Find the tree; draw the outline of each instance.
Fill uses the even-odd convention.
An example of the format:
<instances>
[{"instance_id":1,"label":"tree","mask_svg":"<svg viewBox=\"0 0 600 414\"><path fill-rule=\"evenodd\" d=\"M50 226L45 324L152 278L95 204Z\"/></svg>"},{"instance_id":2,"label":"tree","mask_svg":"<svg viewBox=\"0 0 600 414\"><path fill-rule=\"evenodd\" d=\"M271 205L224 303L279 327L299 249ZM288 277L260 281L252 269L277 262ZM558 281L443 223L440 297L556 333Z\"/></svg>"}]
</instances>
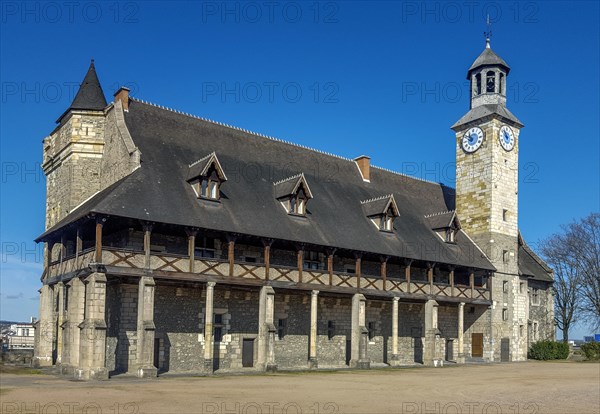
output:
<instances>
[{"instance_id":1,"label":"tree","mask_svg":"<svg viewBox=\"0 0 600 414\"><path fill-rule=\"evenodd\" d=\"M580 307L582 317L592 329L596 329L600 328L600 213L592 213L587 217L578 222L572 224L568 227L569 247L577 261L581 282L579 288L580 298L581 302Z\"/></svg>"},{"instance_id":2,"label":"tree","mask_svg":"<svg viewBox=\"0 0 600 414\"><path fill-rule=\"evenodd\" d=\"M593 329L600 328L600 213L593 213L585 218L562 227L561 233L555 234L541 243L541 252L550 267L554 269L555 277L554 289L555 293L555 318L557 325L563 332L563 339L567 342L569 329L577 320L581 319Z\"/></svg>"},{"instance_id":3,"label":"tree","mask_svg":"<svg viewBox=\"0 0 600 414\"><path fill-rule=\"evenodd\" d=\"M554 312L556 325L563 333L563 342L569 341L569 330L577 321L580 315L579 298L580 297L579 290L581 279L576 261L568 248L566 247L569 243L567 236L562 234L555 234L550 237L541 243L541 252L547 263L554 271L554 292L555 310Z\"/></svg>"}]
</instances>

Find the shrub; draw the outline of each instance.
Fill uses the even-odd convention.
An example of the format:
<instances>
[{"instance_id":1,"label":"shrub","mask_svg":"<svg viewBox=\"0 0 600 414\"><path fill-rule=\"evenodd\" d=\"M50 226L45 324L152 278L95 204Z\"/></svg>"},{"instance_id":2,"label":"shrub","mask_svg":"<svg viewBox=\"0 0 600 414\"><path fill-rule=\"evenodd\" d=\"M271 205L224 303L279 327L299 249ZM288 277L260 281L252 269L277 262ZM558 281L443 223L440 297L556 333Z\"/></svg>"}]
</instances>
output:
<instances>
[{"instance_id":1,"label":"shrub","mask_svg":"<svg viewBox=\"0 0 600 414\"><path fill-rule=\"evenodd\" d=\"M587 360L600 360L600 342L588 342L581 345L581 350L584 354Z\"/></svg>"},{"instance_id":2,"label":"shrub","mask_svg":"<svg viewBox=\"0 0 600 414\"><path fill-rule=\"evenodd\" d=\"M533 344L530 349L528 357L531 359L541 360L545 360L564 359L568 358L570 349L569 344L564 342L544 341L540 341Z\"/></svg>"}]
</instances>

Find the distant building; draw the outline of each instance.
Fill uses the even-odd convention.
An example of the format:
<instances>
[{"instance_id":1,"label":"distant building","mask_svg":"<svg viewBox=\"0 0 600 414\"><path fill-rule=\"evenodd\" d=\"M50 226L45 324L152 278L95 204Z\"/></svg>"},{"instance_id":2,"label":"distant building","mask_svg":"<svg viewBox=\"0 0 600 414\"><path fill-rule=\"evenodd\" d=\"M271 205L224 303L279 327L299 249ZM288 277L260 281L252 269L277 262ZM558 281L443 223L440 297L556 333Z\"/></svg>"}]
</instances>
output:
<instances>
[{"instance_id":1,"label":"distant building","mask_svg":"<svg viewBox=\"0 0 600 414\"><path fill-rule=\"evenodd\" d=\"M30 323L15 324L11 325L10 329L11 333L7 337L7 350L20 349L34 349L34 339L35 333L34 326L34 322L33 317Z\"/></svg>"}]
</instances>

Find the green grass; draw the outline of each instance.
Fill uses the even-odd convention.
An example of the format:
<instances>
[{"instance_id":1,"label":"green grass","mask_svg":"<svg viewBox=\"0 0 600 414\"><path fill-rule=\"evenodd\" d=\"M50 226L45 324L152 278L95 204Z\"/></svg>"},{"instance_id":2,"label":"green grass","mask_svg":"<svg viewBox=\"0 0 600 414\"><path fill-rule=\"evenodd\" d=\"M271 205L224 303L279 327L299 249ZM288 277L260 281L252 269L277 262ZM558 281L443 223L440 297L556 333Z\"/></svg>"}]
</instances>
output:
<instances>
[{"instance_id":1,"label":"green grass","mask_svg":"<svg viewBox=\"0 0 600 414\"><path fill-rule=\"evenodd\" d=\"M0 374L4 374L27 375L41 375L42 371L33 368L21 366L16 366L0 364Z\"/></svg>"}]
</instances>

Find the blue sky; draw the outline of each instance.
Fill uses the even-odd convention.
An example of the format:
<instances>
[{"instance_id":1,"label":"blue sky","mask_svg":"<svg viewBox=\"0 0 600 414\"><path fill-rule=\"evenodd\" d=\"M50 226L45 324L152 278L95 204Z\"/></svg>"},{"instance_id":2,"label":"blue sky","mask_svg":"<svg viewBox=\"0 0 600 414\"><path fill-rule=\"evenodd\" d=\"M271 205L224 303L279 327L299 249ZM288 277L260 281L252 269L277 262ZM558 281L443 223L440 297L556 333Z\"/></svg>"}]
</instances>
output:
<instances>
[{"instance_id":1,"label":"blue sky","mask_svg":"<svg viewBox=\"0 0 600 414\"><path fill-rule=\"evenodd\" d=\"M256 2L21 2L0 2L1 147L1 238L0 319L25 319L37 313L37 292L42 263L41 247L31 241L44 230L45 179L40 169L43 138L52 131L56 118L67 108L93 57L108 101L119 85L129 85L135 97L351 158L367 153L374 164L454 186L454 136L449 127L469 109L466 70L484 48L485 15L489 14L493 25L492 48L512 66L508 81L508 107L525 125L520 137L520 228L531 245L559 230L559 225L600 210L599 177L599 8L597 2L296 2L292 1ZM578 328L571 337L581 337L586 330Z\"/></svg>"}]
</instances>

